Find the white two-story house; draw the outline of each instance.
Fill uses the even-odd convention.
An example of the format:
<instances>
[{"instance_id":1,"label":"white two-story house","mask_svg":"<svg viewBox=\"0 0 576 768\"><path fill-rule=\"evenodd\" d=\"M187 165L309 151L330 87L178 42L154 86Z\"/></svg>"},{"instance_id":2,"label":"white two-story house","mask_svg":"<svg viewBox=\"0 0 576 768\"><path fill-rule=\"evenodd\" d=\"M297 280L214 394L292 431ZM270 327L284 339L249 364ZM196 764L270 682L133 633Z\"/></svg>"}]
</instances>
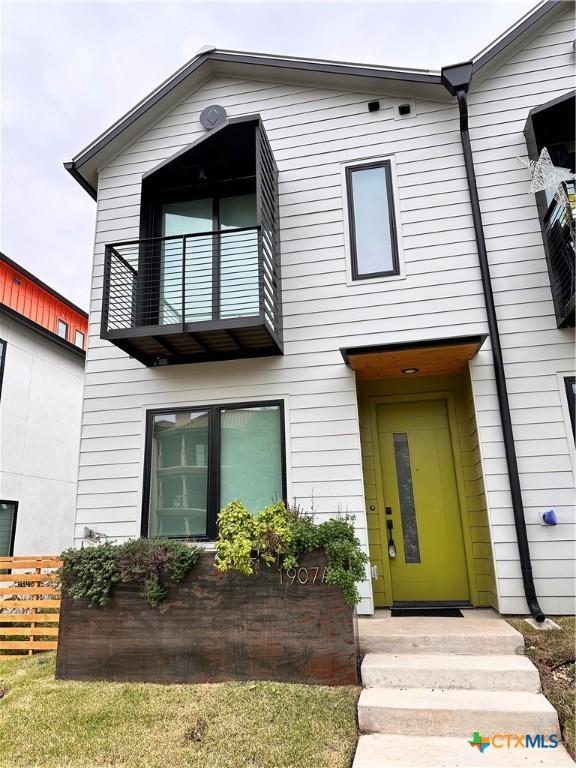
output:
<instances>
[{"instance_id":1,"label":"white two-story house","mask_svg":"<svg viewBox=\"0 0 576 768\"><path fill-rule=\"evenodd\" d=\"M214 540L220 507L238 497L254 512L278 497L312 510L317 517L353 514L359 539L371 558L359 612L393 604L489 605L504 613L574 613L574 470L573 457L574 251L567 211L549 192L530 193L530 172L517 158L535 159L545 146L557 166L574 168L574 16L572 4L547 1L470 62L431 72L206 49L195 57L66 165L98 203L75 532L78 545L88 529L117 540L155 535Z\"/></svg>"}]
</instances>

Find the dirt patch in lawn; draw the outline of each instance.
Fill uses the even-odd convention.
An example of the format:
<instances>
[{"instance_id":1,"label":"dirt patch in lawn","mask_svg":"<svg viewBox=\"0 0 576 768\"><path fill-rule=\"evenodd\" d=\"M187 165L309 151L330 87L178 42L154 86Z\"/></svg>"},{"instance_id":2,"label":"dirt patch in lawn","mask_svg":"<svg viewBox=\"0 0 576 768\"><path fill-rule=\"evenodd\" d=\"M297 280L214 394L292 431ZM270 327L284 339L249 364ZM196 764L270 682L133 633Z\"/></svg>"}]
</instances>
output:
<instances>
[{"instance_id":1,"label":"dirt patch in lawn","mask_svg":"<svg viewBox=\"0 0 576 768\"><path fill-rule=\"evenodd\" d=\"M356 711L359 688L312 686L261 682L200 685L169 685L71 682L54 680L54 653L21 660L0 661L0 687L4 692L0 707L0 768L178 768L350 768L357 740Z\"/></svg>"},{"instance_id":2,"label":"dirt patch in lawn","mask_svg":"<svg viewBox=\"0 0 576 768\"><path fill-rule=\"evenodd\" d=\"M532 660L539 670L544 693L558 712L564 744L572 756L576 757L575 751L576 739L575 708L576 693L575 680L575 639L576 621L575 617L549 617L562 628L558 630L542 631L533 629L524 619L508 617L508 622L525 636L526 655Z\"/></svg>"}]
</instances>

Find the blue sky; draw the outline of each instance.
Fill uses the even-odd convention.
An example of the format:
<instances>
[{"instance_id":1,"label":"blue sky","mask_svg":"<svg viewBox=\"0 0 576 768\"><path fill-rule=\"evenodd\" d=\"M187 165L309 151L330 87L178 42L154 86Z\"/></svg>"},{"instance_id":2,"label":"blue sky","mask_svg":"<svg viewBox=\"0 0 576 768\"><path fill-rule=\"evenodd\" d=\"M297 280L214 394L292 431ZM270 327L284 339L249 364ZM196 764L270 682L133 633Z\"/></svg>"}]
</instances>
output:
<instances>
[{"instance_id":1,"label":"blue sky","mask_svg":"<svg viewBox=\"0 0 576 768\"><path fill-rule=\"evenodd\" d=\"M105 2L28 2L24 0L0 0L1 47L0 136L0 249L75 302L87 308L92 256L95 204L61 166L207 43L224 48L433 69L471 57L535 5L521 0L513 2L296 2Z\"/></svg>"}]
</instances>

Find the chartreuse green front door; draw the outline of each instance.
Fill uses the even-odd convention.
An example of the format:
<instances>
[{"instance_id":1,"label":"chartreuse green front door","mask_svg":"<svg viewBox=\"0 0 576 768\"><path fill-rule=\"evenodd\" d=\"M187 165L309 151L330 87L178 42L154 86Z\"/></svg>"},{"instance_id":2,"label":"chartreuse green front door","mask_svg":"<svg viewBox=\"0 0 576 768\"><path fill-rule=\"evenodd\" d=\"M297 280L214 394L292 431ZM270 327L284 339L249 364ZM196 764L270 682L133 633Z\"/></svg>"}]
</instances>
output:
<instances>
[{"instance_id":1,"label":"chartreuse green front door","mask_svg":"<svg viewBox=\"0 0 576 768\"><path fill-rule=\"evenodd\" d=\"M447 408L445 400L425 400L416 402L404 402L376 406L385 507L380 519L386 527L381 539L392 538L397 555L390 558L390 566L393 602L429 602L468 601L470 597L457 484ZM390 519L393 527L388 529Z\"/></svg>"}]
</instances>

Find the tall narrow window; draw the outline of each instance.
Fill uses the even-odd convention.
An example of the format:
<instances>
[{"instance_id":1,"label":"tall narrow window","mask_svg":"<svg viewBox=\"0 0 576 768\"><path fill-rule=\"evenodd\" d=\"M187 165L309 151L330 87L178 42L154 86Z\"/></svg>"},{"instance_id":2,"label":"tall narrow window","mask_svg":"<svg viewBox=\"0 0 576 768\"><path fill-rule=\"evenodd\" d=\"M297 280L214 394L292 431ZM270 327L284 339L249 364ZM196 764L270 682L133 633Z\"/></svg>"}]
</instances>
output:
<instances>
[{"instance_id":1,"label":"tall narrow window","mask_svg":"<svg viewBox=\"0 0 576 768\"><path fill-rule=\"evenodd\" d=\"M83 349L84 347L85 337L84 333L76 329L75 334L75 345L80 348Z\"/></svg>"},{"instance_id":2,"label":"tall narrow window","mask_svg":"<svg viewBox=\"0 0 576 768\"><path fill-rule=\"evenodd\" d=\"M350 236L351 240L352 276L354 280L397 274L399 270L393 197L390 166L389 160L380 162L346 168L346 174Z\"/></svg>"},{"instance_id":3,"label":"tall narrow window","mask_svg":"<svg viewBox=\"0 0 576 768\"><path fill-rule=\"evenodd\" d=\"M68 334L68 325L63 319L58 319L57 326L57 335L62 338L67 340Z\"/></svg>"},{"instance_id":4,"label":"tall narrow window","mask_svg":"<svg viewBox=\"0 0 576 768\"><path fill-rule=\"evenodd\" d=\"M149 415L147 448L147 461L142 533L146 536L165 536L208 539L215 537L217 513L231 500L238 499L254 514L274 501L285 497L282 405L278 403L259 403L247 405L208 406L196 409L154 412Z\"/></svg>"},{"instance_id":5,"label":"tall narrow window","mask_svg":"<svg viewBox=\"0 0 576 768\"><path fill-rule=\"evenodd\" d=\"M576 377L567 377L564 379L566 390L567 400L571 423L572 431L576 440Z\"/></svg>"},{"instance_id":6,"label":"tall narrow window","mask_svg":"<svg viewBox=\"0 0 576 768\"><path fill-rule=\"evenodd\" d=\"M18 502L12 501L0 501L0 556L11 556L13 553L16 523L16 519Z\"/></svg>"}]
</instances>

